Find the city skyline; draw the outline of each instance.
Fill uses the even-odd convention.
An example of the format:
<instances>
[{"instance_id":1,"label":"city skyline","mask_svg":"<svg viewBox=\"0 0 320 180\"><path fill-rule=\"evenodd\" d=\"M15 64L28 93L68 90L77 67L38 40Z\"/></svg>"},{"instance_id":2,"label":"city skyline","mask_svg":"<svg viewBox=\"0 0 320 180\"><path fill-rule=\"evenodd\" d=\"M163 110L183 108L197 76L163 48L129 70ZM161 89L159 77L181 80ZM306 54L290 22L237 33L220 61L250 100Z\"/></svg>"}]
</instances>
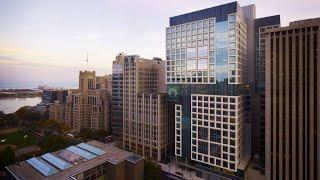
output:
<instances>
[{"instance_id":1,"label":"city skyline","mask_svg":"<svg viewBox=\"0 0 320 180\"><path fill-rule=\"evenodd\" d=\"M31 0L27 3L5 0L0 8L0 19L4 28L0 30L0 177L11 179L123 179L228 179L233 180L320 179L319 169L320 165L320 95L320 55L320 17L316 9L320 3L313 0L272 1L252 0L229 1L225 0L195 2L195 0L150 2L145 0L127 1L96 0L42 1ZM39 99L43 100L34 106L27 104L8 114L1 110L2 99L16 100L20 98Z\"/></svg>"},{"instance_id":2,"label":"city skyline","mask_svg":"<svg viewBox=\"0 0 320 180\"><path fill-rule=\"evenodd\" d=\"M187 1L183 3L179 1L171 1L169 6L167 1L151 2L141 0L133 2L119 1L115 2L107 1L94 1L89 3L85 1L71 1L67 2L57 1L36 2L32 1L25 2L9 1L2 1L0 7L0 21L3 27L0 31L0 73L0 80L2 84L9 82L19 83L31 81L42 83L44 78L48 83L67 82L76 82L78 71L85 69L96 70L98 74L110 74L112 63L116 54L123 51L128 54L138 54L144 57L151 58L155 56L165 59L165 33L164 29L168 25L167 18L176 15L222 4L233 1L203 1L199 2L193 1ZM289 1L277 2L277 9L271 7L273 3L260 1L239 1L239 5L255 4L257 9L257 18L267 16L271 14L281 14L281 26L287 26L288 22L317 16L316 7L320 2L309 0L307 4L296 1L290 1L290 8L285 6ZM89 52L89 64L86 63L86 52ZM308 9L302 12L296 10Z\"/></svg>"}]
</instances>

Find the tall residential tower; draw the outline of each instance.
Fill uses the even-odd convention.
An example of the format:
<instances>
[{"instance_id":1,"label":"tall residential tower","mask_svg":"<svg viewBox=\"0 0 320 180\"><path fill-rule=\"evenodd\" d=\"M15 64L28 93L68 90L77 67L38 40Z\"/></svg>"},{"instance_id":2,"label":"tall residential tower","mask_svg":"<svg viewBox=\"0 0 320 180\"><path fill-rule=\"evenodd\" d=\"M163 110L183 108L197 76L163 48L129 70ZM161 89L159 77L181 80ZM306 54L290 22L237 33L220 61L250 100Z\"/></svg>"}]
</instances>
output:
<instances>
[{"instance_id":1,"label":"tall residential tower","mask_svg":"<svg viewBox=\"0 0 320 180\"><path fill-rule=\"evenodd\" d=\"M112 120L112 128L118 141L122 139L122 144L123 148L154 159L158 161L166 161L169 157L169 127L168 114L167 99L165 79L165 62L158 58L151 59L153 60L141 58L137 55L132 55L128 56L120 53L117 57L113 64L113 95L112 111L113 115Z\"/></svg>"}]
</instances>

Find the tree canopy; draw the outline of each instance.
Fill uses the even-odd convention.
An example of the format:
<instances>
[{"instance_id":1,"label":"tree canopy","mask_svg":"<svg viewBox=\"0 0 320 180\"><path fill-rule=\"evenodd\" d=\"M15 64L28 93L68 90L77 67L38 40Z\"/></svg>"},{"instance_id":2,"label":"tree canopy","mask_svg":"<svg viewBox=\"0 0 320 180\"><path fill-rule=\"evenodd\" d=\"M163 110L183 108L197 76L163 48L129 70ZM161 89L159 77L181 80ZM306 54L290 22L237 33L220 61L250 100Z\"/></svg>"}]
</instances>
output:
<instances>
[{"instance_id":1,"label":"tree canopy","mask_svg":"<svg viewBox=\"0 0 320 180\"><path fill-rule=\"evenodd\" d=\"M66 148L68 146L72 143L71 142L65 138L61 136L56 136L52 135L52 136L45 137L44 139L40 141L39 145L45 153L46 152L51 152Z\"/></svg>"},{"instance_id":2,"label":"tree canopy","mask_svg":"<svg viewBox=\"0 0 320 180\"><path fill-rule=\"evenodd\" d=\"M8 145L5 149L0 152L0 163L1 169L8 165L12 164L13 162L14 164L15 159L15 155L13 149L9 146Z\"/></svg>"},{"instance_id":3,"label":"tree canopy","mask_svg":"<svg viewBox=\"0 0 320 180\"><path fill-rule=\"evenodd\" d=\"M28 121L38 121L44 119L46 119L46 115L44 114L43 116L40 112L36 112L32 111L27 107L21 107L20 109L15 112L15 115L20 119Z\"/></svg>"},{"instance_id":4,"label":"tree canopy","mask_svg":"<svg viewBox=\"0 0 320 180\"><path fill-rule=\"evenodd\" d=\"M11 126L15 126L17 123L18 122L15 114L13 113L6 114L2 113L1 115L0 113L0 127Z\"/></svg>"},{"instance_id":5,"label":"tree canopy","mask_svg":"<svg viewBox=\"0 0 320 180\"><path fill-rule=\"evenodd\" d=\"M161 169L161 166L157 164L151 160L145 159L144 164L144 179L147 180L160 180L165 179L165 177Z\"/></svg>"},{"instance_id":6,"label":"tree canopy","mask_svg":"<svg viewBox=\"0 0 320 180\"><path fill-rule=\"evenodd\" d=\"M100 140L100 141L104 139L104 137L108 136L109 134L106 130L102 129L98 130L94 130L86 128L82 129L81 129L78 135L82 140L92 140L92 139L96 140Z\"/></svg>"}]
</instances>

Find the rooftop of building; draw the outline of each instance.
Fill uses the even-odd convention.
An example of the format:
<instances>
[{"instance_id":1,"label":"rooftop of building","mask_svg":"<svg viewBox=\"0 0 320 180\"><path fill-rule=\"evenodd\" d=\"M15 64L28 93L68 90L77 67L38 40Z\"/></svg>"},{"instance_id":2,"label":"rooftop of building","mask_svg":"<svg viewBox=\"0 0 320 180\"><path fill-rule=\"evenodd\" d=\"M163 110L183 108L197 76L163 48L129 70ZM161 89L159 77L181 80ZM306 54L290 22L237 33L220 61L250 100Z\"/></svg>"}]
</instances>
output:
<instances>
[{"instance_id":1,"label":"rooftop of building","mask_svg":"<svg viewBox=\"0 0 320 180\"><path fill-rule=\"evenodd\" d=\"M170 26L173 26L190 22L208 18L215 17L217 22L226 21L228 17L228 14L236 13L240 7L240 6L237 1L233 1L235 2L232 2L216 6L196 11L191 12L184 14L172 17L170 17ZM247 6L242 6L244 7L255 6L251 4Z\"/></svg>"},{"instance_id":2,"label":"rooftop of building","mask_svg":"<svg viewBox=\"0 0 320 180\"><path fill-rule=\"evenodd\" d=\"M280 15L275 15L271 16L258 18L255 19L255 27L258 28L262 26L268 26L278 24L280 25L281 23Z\"/></svg>"},{"instance_id":3,"label":"rooftop of building","mask_svg":"<svg viewBox=\"0 0 320 180\"><path fill-rule=\"evenodd\" d=\"M267 34L272 32L276 32L290 30L303 28L305 27L320 26L320 17L318 18L307 19L295 21L289 23L289 26L282 27L269 29L264 32Z\"/></svg>"},{"instance_id":4,"label":"rooftop of building","mask_svg":"<svg viewBox=\"0 0 320 180\"><path fill-rule=\"evenodd\" d=\"M133 154L133 153L117 148L114 143L106 144L94 140L87 142L68 147L64 149L42 155L38 157L34 157L27 160L6 167L11 174L18 179L69 179L69 177L73 176L88 169L96 166L105 162L109 162L116 165L121 162L126 161L133 163L135 163L143 159L141 156Z\"/></svg>"}]
</instances>

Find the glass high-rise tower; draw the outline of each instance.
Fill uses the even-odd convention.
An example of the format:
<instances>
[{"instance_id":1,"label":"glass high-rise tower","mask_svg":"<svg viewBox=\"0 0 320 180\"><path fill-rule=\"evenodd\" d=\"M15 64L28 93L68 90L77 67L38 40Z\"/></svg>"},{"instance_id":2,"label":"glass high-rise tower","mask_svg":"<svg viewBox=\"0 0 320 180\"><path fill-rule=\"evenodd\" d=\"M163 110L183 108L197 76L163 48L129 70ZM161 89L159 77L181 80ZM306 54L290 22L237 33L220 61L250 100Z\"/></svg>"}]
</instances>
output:
<instances>
[{"instance_id":1,"label":"glass high-rise tower","mask_svg":"<svg viewBox=\"0 0 320 180\"><path fill-rule=\"evenodd\" d=\"M170 25L166 30L166 80L168 93L171 100L175 101L175 154L177 158L177 162L182 164L187 163L195 167L207 169L212 169L214 168L235 173L241 166L241 161L245 155L245 149L244 142L245 131L244 127L245 121L245 89L248 81L247 74L249 61L254 59L253 51L248 51L248 44L255 42L248 35L248 26L253 27L252 25L255 15L255 9L254 5L240 7L237 2L231 3L185 14L170 18Z\"/></svg>"}]
</instances>

